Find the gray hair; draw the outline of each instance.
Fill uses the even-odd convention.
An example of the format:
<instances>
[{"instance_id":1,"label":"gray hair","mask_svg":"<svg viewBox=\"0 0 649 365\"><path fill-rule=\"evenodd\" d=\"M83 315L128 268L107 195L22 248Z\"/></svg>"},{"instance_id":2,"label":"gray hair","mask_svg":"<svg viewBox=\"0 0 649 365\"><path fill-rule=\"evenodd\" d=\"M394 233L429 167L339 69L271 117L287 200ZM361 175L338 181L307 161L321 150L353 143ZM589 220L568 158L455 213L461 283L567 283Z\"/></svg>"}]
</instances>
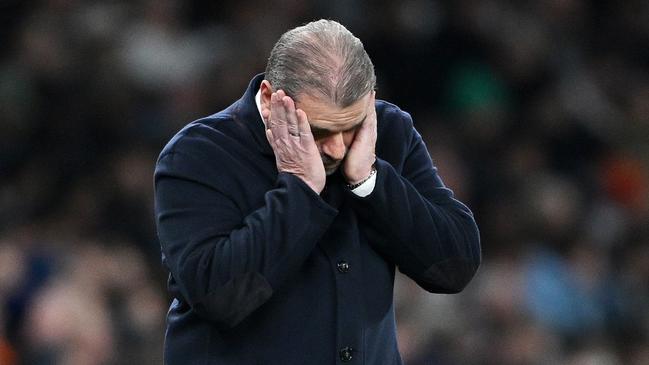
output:
<instances>
[{"instance_id":1,"label":"gray hair","mask_svg":"<svg viewBox=\"0 0 649 365\"><path fill-rule=\"evenodd\" d=\"M275 91L281 89L296 100L302 94L307 94L313 97L324 97L339 107L346 107L357 101L375 88L376 78L373 65L361 41L341 24L330 20L318 20L290 30L283 34L274 46L269 56L265 76Z\"/></svg>"}]
</instances>

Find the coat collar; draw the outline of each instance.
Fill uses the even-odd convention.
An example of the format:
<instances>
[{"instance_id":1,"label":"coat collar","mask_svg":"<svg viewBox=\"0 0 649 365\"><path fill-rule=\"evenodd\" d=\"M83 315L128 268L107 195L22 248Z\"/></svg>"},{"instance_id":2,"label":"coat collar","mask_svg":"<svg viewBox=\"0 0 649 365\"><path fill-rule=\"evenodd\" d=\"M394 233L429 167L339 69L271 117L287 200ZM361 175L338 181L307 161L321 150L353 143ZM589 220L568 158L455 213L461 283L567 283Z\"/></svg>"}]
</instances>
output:
<instances>
[{"instance_id":1,"label":"coat collar","mask_svg":"<svg viewBox=\"0 0 649 365\"><path fill-rule=\"evenodd\" d=\"M259 88L261 83L264 79L264 74L262 73L255 76L250 82L243 96L235 103L234 118L236 121L245 125L251 132L256 145L260 152L266 155L274 155L273 151L266 138L264 124L259 113L255 100L255 96Z\"/></svg>"}]
</instances>

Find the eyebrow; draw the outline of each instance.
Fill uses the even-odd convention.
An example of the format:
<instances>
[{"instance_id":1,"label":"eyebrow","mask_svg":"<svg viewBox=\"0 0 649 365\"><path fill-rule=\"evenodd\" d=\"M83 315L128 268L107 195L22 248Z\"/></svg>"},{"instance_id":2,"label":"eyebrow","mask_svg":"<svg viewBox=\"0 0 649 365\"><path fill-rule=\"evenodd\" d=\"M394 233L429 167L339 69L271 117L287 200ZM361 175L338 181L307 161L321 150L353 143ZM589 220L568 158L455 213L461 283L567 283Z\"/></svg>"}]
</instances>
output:
<instances>
[{"instance_id":1,"label":"eyebrow","mask_svg":"<svg viewBox=\"0 0 649 365\"><path fill-rule=\"evenodd\" d=\"M365 115L359 122L355 124L351 127L340 132L347 132L353 130L357 128L366 120L367 116L367 114L365 114ZM327 129L316 127L311 125L310 128L311 126L312 133L332 133L332 131Z\"/></svg>"}]
</instances>

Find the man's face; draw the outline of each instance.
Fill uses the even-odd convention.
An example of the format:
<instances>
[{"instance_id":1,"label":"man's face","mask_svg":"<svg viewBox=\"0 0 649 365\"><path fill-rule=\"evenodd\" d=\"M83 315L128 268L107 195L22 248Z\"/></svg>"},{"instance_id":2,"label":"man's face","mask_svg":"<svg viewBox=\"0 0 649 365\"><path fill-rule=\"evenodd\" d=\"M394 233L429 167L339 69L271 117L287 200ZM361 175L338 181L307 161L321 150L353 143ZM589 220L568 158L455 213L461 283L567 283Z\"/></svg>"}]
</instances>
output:
<instances>
[{"instance_id":1,"label":"man's face","mask_svg":"<svg viewBox=\"0 0 649 365\"><path fill-rule=\"evenodd\" d=\"M296 107L302 109L306 114L327 175L333 174L341 164L354 139L356 132L363 122L367 115L371 92L348 107L342 108L331 103L305 94L298 97L299 101L295 103Z\"/></svg>"}]
</instances>

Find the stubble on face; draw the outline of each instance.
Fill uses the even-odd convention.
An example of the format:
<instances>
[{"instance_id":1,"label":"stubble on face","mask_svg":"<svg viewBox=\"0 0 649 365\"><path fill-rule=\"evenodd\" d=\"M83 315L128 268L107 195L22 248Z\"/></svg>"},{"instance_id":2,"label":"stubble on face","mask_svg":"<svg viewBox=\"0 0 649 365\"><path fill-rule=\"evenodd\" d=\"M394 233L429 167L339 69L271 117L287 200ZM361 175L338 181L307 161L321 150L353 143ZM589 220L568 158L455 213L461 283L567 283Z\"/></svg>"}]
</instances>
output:
<instances>
[{"instance_id":1,"label":"stubble on face","mask_svg":"<svg viewBox=\"0 0 649 365\"><path fill-rule=\"evenodd\" d=\"M331 159L327 156L323 154L321 154L321 156L325 170L326 175L329 176L335 173L338 169L342 163L342 159L341 161L335 161Z\"/></svg>"}]
</instances>

